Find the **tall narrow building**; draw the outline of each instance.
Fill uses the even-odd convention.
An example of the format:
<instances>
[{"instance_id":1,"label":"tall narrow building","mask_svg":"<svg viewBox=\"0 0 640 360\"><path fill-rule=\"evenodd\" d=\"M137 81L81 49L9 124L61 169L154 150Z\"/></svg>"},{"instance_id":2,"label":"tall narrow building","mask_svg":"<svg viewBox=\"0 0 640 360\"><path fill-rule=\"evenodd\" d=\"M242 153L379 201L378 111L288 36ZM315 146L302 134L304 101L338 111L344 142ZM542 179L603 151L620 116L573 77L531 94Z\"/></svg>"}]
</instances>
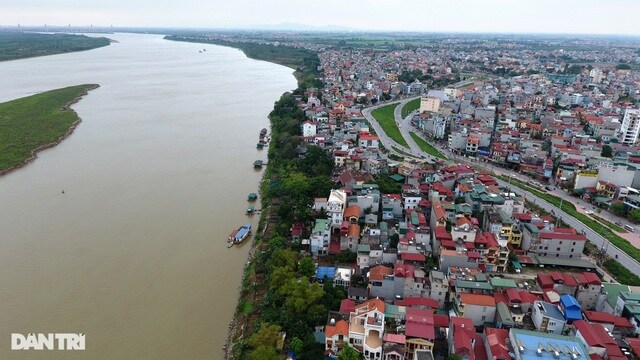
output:
<instances>
[{"instance_id":1,"label":"tall narrow building","mask_svg":"<svg viewBox=\"0 0 640 360\"><path fill-rule=\"evenodd\" d=\"M625 112L620 131L621 131L621 135L620 142L628 145L632 145L636 143L638 136L640 132L640 109L626 109Z\"/></svg>"}]
</instances>

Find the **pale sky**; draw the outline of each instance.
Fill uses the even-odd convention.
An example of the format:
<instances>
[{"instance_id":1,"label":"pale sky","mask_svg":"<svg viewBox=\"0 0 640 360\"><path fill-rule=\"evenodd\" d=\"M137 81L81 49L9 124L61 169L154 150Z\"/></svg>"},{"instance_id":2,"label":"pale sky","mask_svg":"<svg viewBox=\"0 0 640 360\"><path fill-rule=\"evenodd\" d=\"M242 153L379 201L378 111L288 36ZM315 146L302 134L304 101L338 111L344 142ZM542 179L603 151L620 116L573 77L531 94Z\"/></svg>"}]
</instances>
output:
<instances>
[{"instance_id":1,"label":"pale sky","mask_svg":"<svg viewBox=\"0 0 640 360\"><path fill-rule=\"evenodd\" d=\"M130 26L208 28L242 28L285 23L296 23L315 26L335 25L362 30L374 30L456 32L517 32L617 34L640 35L640 0L223 0L1 0L0 11L0 25L39 25L46 24L59 25Z\"/></svg>"}]
</instances>

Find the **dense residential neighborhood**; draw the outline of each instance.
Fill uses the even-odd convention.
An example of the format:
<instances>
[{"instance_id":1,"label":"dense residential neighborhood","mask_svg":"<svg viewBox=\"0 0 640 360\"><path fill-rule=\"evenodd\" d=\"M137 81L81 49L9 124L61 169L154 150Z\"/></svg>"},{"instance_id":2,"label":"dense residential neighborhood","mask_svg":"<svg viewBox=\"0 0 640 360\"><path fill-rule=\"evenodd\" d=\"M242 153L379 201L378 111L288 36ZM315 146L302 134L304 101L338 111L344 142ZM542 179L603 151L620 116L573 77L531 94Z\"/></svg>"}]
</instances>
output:
<instances>
[{"instance_id":1,"label":"dense residential neighborhood","mask_svg":"<svg viewBox=\"0 0 640 360\"><path fill-rule=\"evenodd\" d=\"M313 275L304 280L341 295L315 328L314 339L323 346L325 358L347 358L355 352L366 359L614 359L640 358L640 300L637 247L640 243L634 224L640 222L639 71L640 57L637 49L590 38L566 51L556 44L543 49L525 42L466 41L453 35L447 46L375 49L305 41L290 34L276 41L247 35L219 35L218 40L309 50L318 54L317 77L322 81L295 91L291 96L305 117L299 124L300 141L295 150L301 160L320 151L331 161L331 188L317 194L307 206L308 216L297 216L287 236L299 256L314 261Z\"/></svg>"}]
</instances>

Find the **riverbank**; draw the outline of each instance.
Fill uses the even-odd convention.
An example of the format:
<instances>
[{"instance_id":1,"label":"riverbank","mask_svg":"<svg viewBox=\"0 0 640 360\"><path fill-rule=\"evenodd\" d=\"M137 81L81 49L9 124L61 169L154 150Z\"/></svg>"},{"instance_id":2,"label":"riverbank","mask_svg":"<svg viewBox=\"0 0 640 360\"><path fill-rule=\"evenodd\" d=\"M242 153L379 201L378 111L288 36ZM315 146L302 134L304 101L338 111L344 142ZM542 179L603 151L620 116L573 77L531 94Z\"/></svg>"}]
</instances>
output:
<instances>
[{"instance_id":1,"label":"riverbank","mask_svg":"<svg viewBox=\"0 0 640 360\"><path fill-rule=\"evenodd\" d=\"M9 31L0 31L0 61L4 61L51 55L88 50L110 45L110 39L103 37L90 37L83 35L55 33L57 34L47 34L27 32Z\"/></svg>"},{"instance_id":2,"label":"riverbank","mask_svg":"<svg viewBox=\"0 0 640 360\"><path fill-rule=\"evenodd\" d=\"M249 357L272 358L281 356L296 343L296 355L311 358L322 356L323 349L313 336L314 327L326 317L326 309L335 307L336 299L342 299L345 295L343 291L308 281L315 268L312 258L300 255L300 242L290 241L290 230L294 224L303 224L311 220L310 207L313 198L327 195L334 185L329 178L333 168L333 161L318 147L308 146L306 156L300 157L298 150L301 140L301 125L307 118L303 110L298 107L299 98L304 98L309 88L321 88L318 56L314 51L284 46L226 42L209 39L180 36L166 39L216 44L240 49L249 57L295 68L298 87L290 93L286 93L277 101L269 116L271 123L271 140L268 150L268 165L260 187L262 208L267 210L261 216L259 227L246 263L236 311L229 327L229 336L223 348L226 359L244 359ZM286 333L284 341L272 342L264 339L277 339L279 333Z\"/></svg>"},{"instance_id":3,"label":"riverbank","mask_svg":"<svg viewBox=\"0 0 640 360\"><path fill-rule=\"evenodd\" d=\"M43 150L55 146L71 135L82 120L70 106L77 102L91 90L98 88L99 84L83 84L54 90L14 100L0 104L0 126L3 130L0 134L0 176L4 175L23 167L37 158L37 153Z\"/></svg>"}]
</instances>

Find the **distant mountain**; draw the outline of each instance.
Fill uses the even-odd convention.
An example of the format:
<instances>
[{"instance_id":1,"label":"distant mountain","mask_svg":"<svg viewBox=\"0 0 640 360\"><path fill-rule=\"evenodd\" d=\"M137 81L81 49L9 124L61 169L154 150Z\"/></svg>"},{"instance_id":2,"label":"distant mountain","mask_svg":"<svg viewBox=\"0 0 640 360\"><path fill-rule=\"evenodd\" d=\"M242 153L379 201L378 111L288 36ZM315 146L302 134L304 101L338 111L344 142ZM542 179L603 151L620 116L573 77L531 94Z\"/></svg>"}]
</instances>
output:
<instances>
[{"instance_id":1,"label":"distant mountain","mask_svg":"<svg viewBox=\"0 0 640 360\"><path fill-rule=\"evenodd\" d=\"M316 26L304 24L295 23L291 23L285 22L286 23L272 24L268 24L252 26L249 29L256 30L281 31L307 31L314 32L312 31L329 32L348 32L357 31L357 29L341 26L334 25Z\"/></svg>"}]
</instances>

